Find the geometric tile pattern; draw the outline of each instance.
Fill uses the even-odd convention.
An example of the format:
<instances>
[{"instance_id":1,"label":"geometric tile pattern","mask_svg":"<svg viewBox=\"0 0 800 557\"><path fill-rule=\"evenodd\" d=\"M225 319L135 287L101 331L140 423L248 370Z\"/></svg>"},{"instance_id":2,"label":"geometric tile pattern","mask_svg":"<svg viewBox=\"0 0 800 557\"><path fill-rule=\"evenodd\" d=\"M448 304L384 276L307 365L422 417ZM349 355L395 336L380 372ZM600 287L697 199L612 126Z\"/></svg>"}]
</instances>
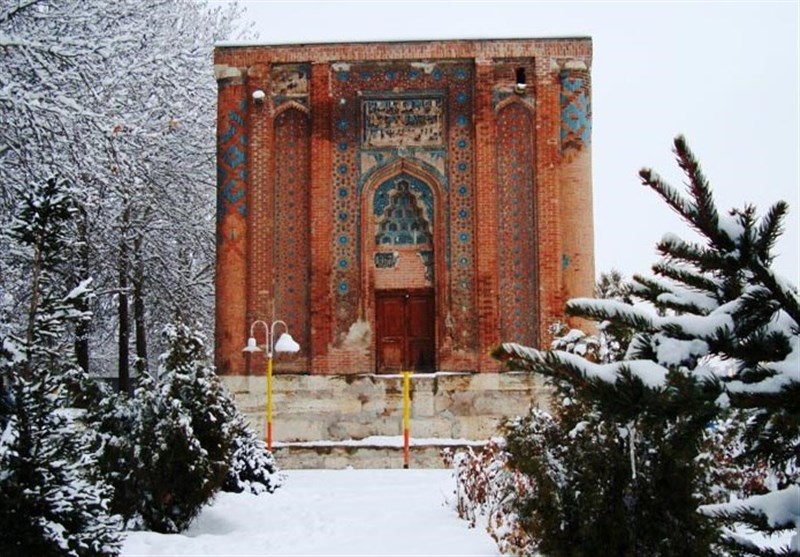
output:
<instances>
[{"instance_id":1,"label":"geometric tile pattern","mask_svg":"<svg viewBox=\"0 0 800 557\"><path fill-rule=\"evenodd\" d=\"M274 262L272 268L280 271L273 273L274 287L275 315L286 321L291 334L300 345L301 355L305 355L310 345L309 331L310 323L308 312L310 307L309 301L310 279L308 264L310 257L309 213L310 209L310 125L308 115L297 109L289 108L278 115L274 121L275 143L275 172L273 233L272 237Z\"/></svg>"},{"instance_id":2,"label":"geometric tile pattern","mask_svg":"<svg viewBox=\"0 0 800 557\"><path fill-rule=\"evenodd\" d=\"M589 146L591 139L591 108L589 98L589 85L588 76L582 76L574 72L565 71L560 74L561 82L560 104L561 108L561 131L560 135L562 151L571 148L579 148L583 146Z\"/></svg>"},{"instance_id":3,"label":"geometric tile pattern","mask_svg":"<svg viewBox=\"0 0 800 557\"><path fill-rule=\"evenodd\" d=\"M446 223L434 223L435 228L446 227L447 246L434 246L435 251L443 248L449 271L452 315L458 329L454 337L454 348L472 348L476 342L474 335L476 315L474 293L474 182L472 133L473 83L471 62L454 60L431 64L404 62L333 64L331 79L333 158L332 192L334 269L332 276L332 288L336 294L334 325L334 338L341 338L358 316L361 263L360 259L361 231L360 198L365 177L361 168L362 152L377 163L370 171L392 163L400 157L418 161L424 167L432 157L444 157L444 175L432 168L432 173L439 176L446 198L442 200ZM445 150L436 140L417 141L412 137L399 146L388 146L381 140L362 145L364 129L361 124L363 99L403 99L410 95L424 103L431 98L430 107L443 110ZM411 111L416 110L420 101L415 100L405 103ZM384 110L390 103L375 105Z\"/></svg>"},{"instance_id":4,"label":"geometric tile pattern","mask_svg":"<svg viewBox=\"0 0 800 557\"><path fill-rule=\"evenodd\" d=\"M409 176L401 175L389 180L377 188L374 195L374 205L376 244L400 245L409 244L413 245L433 243L431 228L433 221L433 199L430 190L426 184Z\"/></svg>"},{"instance_id":5,"label":"geometric tile pattern","mask_svg":"<svg viewBox=\"0 0 800 557\"><path fill-rule=\"evenodd\" d=\"M516 342L531 346L536 344L537 300L537 284L535 218L535 208L536 198L534 188L533 161L534 131L531 112L518 101L502 107L497 117L498 229L498 267L500 300L499 307L502 342Z\"/></svg>"},{"instance_id":6,"label":"geometric tile pattern","mask_svg":"<svg viewBox=\"0 0 800 557\"><path fill-rule=\"evenodd\" d=\"M218 150L221 154L217 159L217 182L218 186L217 201L217 222L221 222L222 218L230 212L235 210L244 218L247 214L247 208L245 196L247 173L246 155L247 147L246 129L242 115L247 109L246 101L242 101L238 110L229 110L220 120L219 132L217 140ZM221 242L225 240L220 236L217 241Z\"/></svg>"}]
</instances>

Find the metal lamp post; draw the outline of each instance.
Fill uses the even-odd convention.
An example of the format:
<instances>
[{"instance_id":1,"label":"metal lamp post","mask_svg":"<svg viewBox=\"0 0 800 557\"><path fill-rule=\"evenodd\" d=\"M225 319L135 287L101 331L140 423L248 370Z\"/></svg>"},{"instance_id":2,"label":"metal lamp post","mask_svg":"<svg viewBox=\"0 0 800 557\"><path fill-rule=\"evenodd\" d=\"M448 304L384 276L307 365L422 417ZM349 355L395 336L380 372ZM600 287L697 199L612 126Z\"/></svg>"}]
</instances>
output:
<instances>
[{"instance_id":1,"label":"metal lamp post","mask_svg":"<svg viewBox=\"0 0 800 557\"><path fill-rule=\"evenodd\" d=\"M265 349L267 353L266 394L267 444L268 450L272 452L272 379L273 357L273 352L285 352L294 353L299 351L300 347L298 343L294 340L288 332L288 325L284 322L280 320L276 320L270 325L261 320L256 320L251 324L250 333L244 352L261 352L262 350L258 347L254 332L255 327L259 324L263 326L265 330L266 342ZM279 324L284 327L285 331L275 342L275 327Z\"/></svg>"}]
</instances>

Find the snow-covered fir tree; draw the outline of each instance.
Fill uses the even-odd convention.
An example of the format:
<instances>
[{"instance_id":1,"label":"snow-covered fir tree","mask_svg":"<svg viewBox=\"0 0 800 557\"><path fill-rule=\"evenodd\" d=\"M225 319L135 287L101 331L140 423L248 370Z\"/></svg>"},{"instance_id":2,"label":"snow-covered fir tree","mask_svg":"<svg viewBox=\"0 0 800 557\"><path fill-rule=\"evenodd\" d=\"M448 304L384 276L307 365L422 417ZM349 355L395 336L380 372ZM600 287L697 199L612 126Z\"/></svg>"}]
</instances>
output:
<instances>
[{"instance_id":1,"label":"snow-covered fir tree","mask_svg":"<svg viewBox=\"0 0 800 557\"><path fill-rule=\"evenodd\" d=\"M123 392L113 393L96 384L81 384L77 390L87 406L85 420L92 450L97 454L97 475L113 487L110 509L122 516L126 529L147 529L165 533L175 533L185 529L219 488L225 469L220 470L219 458L212 460L195 431L191 407L172 395L170 386L171 372L164 371L165 382L147 372L137 379L137 385L132 397ZM176 364L181 357L173 352L166 353L165 358Z\"/></svg>"},{"instance_id":2,"label":"snow-covered fir tree","mask_svg":"<svg viewBox=\"0 0 800 557\"><path fill-rule=\"evenodd\" d=\"M162 332L168 349L161 357L161 364L159 368L159 379L165 397L179 401L190 418L193 431L207 455L215 474L214 483L219 486L228 469L228 462L233 451L231 423L234 411L233 405L226 404L229 400L228 396L209 363L202 334L181 323L166 326Z\"/></svg>"},{"instance_id":3,"label":"snow-covered fir tree","mask_svg":"<svg viewBox=\"0 0 800 557\"><path fill-rule=\"evenodd\" d=\"M59 392L64 384L40 368L36 368L31 382L18 376L10 381L13 401L0 441L0 555L66 556L80 557L117 555L121 546L120 519L109 512L110 486L92 476L91 471L95 464L71 415L64 408L65 403Z\"/></svg>"},{"instance_id":4,"label":"snow-covered fir tree","mask_svg":"<svg viewBox=\"0 0 800 557\"><path fill-rule=\"evenodd\" d=\"M258 438L241 413L237 411L233 418L231 426L233 434L233 453L230 459L228 471L222 487L222 491L238 493L246 491L255 495L273 492L283 484L284 476L280 473L274 457L267 449L265 442Z\"/></svg>"},{"instance_id":5,"label":"snow-covered fir tree","mask_svg":"<svg viewBox=\"0 0 800 557\"><path fill-rule=\"evenodd\" d=\"M110 486L109 511L120 516L124 527L129 528L143 527L139 511L141 500L139 476L142 472L136 454L137 412L129 395L114 391L107 385L83 374L70 377L70 390L72 406L83 410L82 421L85 427L81 432L90 453L95 455L95 465L90 472L94 477Z\"/></svg>"},{"instance_id":6,"label":"snow-covered fir tree","mask_svg":"<svg viewBox=\"0 0 800 557\"><path fill-rule=\"evenodd\" d=\"M162 386L152 377L146 375L141 378L134 399L136 417L134 423L134 459L137 464L135 488L139 499L139 511L144 527L158 532L172 533L184 531L218 489L218 473L215 469L207 451L202 446L192 426L191 417L181 401L168 396Z\"/></svg>"},{"instance_id":7,"label":"snow-covered fir tree","mask_svg":"<svg viewBox=\"0 0 800 557\"><path fill-rule=\"evenodd\" d=\"M163 333L168 350L162 354L158 374L143 374L132 398L123 393L114 394L95 384L84 385L78 390L86 401L87 413L85 419L93 450L98 454L98 475L114 488L110 508L123 517L127 528L146 528L161 532L178 532L184 530L207 502L221 489L239 492L247 490L255 494L275 491L282 479L271 456L257 439L214 372L208 356L203 334L181 323L165 326Z\"/></svg>"},{"instance_id":8,"label":"snow-covered fir tree","mask_svg":"<svg viewBox=\"0 0 800 557\"><path fill-rule=\"evenodd\" d=\"M118 520L108 512L109 487L104 483L93 479L90 472L95 463L81 440L72 417L66 410L66 376L80 372L69 340L75 325L85 322L88 317L82 309L90 292L87 279L71 290L64 287L64 268L74 247L70 231L74 209L70 189L64 181L52 177L44 183L31 186L21 201L3 241L11 246L11 270L19 282L9 305L23 308L24 320L6 328L0 342L0 388L3 392L3 427L0 444L0 553L10 555L47 555L94 556L116 555L119 550Z\"/></svg>"},{"instance_id":9,"label":"snow-covered fir tree","mask_svg":"<svg viewBox=\"0 0 800 557\"><path fill-rule=\"evenodd\" d=\"M51 177L44 182L35 184L23 193L4 238L9 247L8 272L18 280L6 294L6 311L25 316L9 322L3 348L11 353L21 352L14 357L21 362L23 375L30 380L32 369L42 363L47 363L63 354L69 343L68 329L90 319L90 314L83 310L86 299L92 296L90 278L75 279L75 288L67 292L63 291L63 284L73 277L71 265L72 258L79 246L74 234L74 218L76 211L73 188L63 179Z\"/></svg>"},{"instance_id":10,"label":"snow-covered fir tree","mask_svg":"<svg viewBox=\"0 0 800 557\"><path fill-rule=\"evenodd\" d=\"M781 222L789 207L783 202L777 203L760 219L751 205L724 215L717 211L708 182L683 137L676 138L674 152L688 179L688 198L663 181L654 171L641 170L642 182L658 193L703 239L703 244L684 241L675 235L667 234L657 246L664 258L652 268L656 277L634 276L631 294L652 308L616 300L572 299L566 308L571 314L634 329L635 333L622 362L601 365L562 351L543 352L508 342L496 354L520 368L533 370L568 382L583 399L591 401L606 419L625 425L628 432L629 469L634 498L630 517L645 517L644 526L668 542L667 547L653 545L646 551L624 554L649 555L696 554L708 553L707 528L697 510L708 495L698 457L704 428L729 406L743 409L748 433L740 467L752 459L767 466L771 481L764 484L765 494L701 508L705 516L727 518L730 525L721 532L721 543L731 551L747 555L796 555L800 549L800 498L798 463L800 448L800 307L796 288L771 271L772 249L782 230ZM765 534L794 532L787 547L774 551L757 538L742 534L743 523ZM731 363L731 375L721 375L711 357L722 358ZM674 552L683 546L689 553ZM643 480L650 486L642 491Z\"/></svg>"},{"instance_id":11,"label":"snow-covered fir tree","mask_svg":"<svg viewBox=\"0 0 800 557\"><path fill-rule=\"evenodd\" d=\"M705 475L691 467L676 465L671 456L693 451L688 435L705 426L681 419L666 419L655 412L634 421L628 413L619 411L625 400L597 400L591 391L555 374L547 379L554 390L550 414L536 410L509 423L505 432L510 466L528 476L531 489L516 501L524 524L542 554L568 556L600 553L606 555L707 555L713 538L713 528L696 511L693 494L704 489ZM633 333L628 325L604 321L599 324L597 337L573 329L555 338L552 348L574 359L600 365L612 365L623 358ZM630 302L630 287L617 272L600 276L596 290L621 303ZM678 528L682 533L679 538L668 532ZM640 430L648 431L648 436L638 435Z\"/></svg>"},{"instance_id":12,"label":"snow-covered fir tree","mask_svg":"<svg viewBox=\"0 0 800 557\"><path fill-rule=\"evenodd\" d=\"M206 349L205 338L200 332L180 323L165 327L163 333L168 349L162 357L161 366L161 376L167 396L178 399L191 416L193 430L207 452L216 470L224 475L222 486L223 490L238 492L247 490L255 494L274 491L282 482L274 460L249 426L215 373Z\"/></svg>"}]
</instances>

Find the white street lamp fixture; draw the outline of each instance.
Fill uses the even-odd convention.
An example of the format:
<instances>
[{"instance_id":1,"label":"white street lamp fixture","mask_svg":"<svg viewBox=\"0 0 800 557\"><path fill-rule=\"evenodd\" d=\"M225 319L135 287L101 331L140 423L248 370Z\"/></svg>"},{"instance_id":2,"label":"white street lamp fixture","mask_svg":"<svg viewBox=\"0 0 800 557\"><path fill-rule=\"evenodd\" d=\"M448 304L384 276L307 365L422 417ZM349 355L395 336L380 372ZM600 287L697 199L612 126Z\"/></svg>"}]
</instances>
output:
<instances>
[{"instance_id":1,"label":"white street lamp fixture","mask_svg":"<svg viewBox=\"0 0 800 557\"><path fill-rule=\"evenodd\" d=\"M272 385L273 355L274 351L281 352L295 353L300 350L300 346L291 336L288 332L288 325L284 322L280 320L273 321L271 325L261 320L257 320L251 324L250 335L247 342L247 346L243 348L243 352L253 353L263 351L258 347L254 332L255 326L261 324L265 330L266 341L265 348L267 355L266 388L267 447L269 451L272 452ZM276 344L275 339L275 326L281 324L286 330L279 338Z\"/></svg>"},{"instance_id":2,"label":"white street lamp fixture","mask_svg":"<svg viewBox=\"0 0 800 557\"><path fill-rule=\"evenodd\" d=\"M248 340L247 345L243 350L245 352L249 352L251 353L256 352L260 352L262 351L257 345L255 337L251 336Z\"/></svg>"},{"instance_id":3,"label":"white street lamp fixture","mask_svg":"<svg viewBox=\"0 0 800 557\"><path fill-rule=\"evenodd\" d=\"M274 348L276 352L280 352L295 353L299 351L300 347L298 343L293 339L289 333L285 333L280 336L275 344Z\"/></svg>"}]
</instances>

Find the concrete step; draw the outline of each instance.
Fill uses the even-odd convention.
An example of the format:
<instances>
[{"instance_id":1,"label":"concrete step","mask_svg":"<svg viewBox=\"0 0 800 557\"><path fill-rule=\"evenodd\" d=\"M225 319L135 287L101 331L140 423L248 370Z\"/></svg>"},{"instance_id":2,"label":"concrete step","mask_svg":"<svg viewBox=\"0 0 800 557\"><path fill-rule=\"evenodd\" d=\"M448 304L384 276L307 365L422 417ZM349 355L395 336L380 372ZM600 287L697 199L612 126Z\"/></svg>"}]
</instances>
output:
<instances>
[{"instance_id":1,"label":"concrete step","mask_svg":"<svg viewBox=\"0 0 800 557\"><path fill-rule=\"evenodd\" d=\"M336 441L316 441L289 443L274 443L273 452L280 469L342 469L346 468L365 469L404 468L403 436L396 437L373 437L360 440ZM457 451L471 447L478 450L485 445L485 441L474 441L450 439L411 439L409 449L409 468L441 469L446 467L441 453L445 449Z\"/></svg>"}]
</instances>

